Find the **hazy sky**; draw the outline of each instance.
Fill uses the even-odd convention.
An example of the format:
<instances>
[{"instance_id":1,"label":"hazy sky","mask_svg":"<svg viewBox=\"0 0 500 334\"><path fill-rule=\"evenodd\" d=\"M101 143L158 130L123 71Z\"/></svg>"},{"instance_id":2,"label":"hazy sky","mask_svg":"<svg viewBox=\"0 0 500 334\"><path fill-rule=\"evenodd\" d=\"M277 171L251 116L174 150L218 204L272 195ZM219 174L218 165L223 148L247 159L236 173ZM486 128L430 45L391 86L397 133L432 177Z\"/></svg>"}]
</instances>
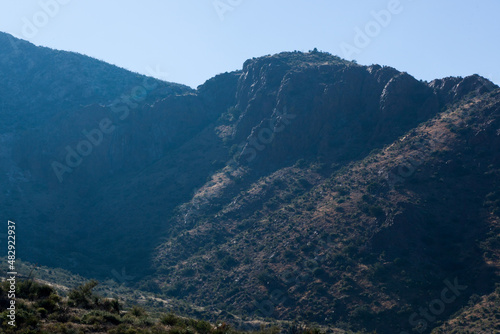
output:
<instances>
[{"instance_id":1,"label":"hazy sky","mask_svg":"<svg viewBox=\"0 0 500 334\"><path fill-rule=\"evenodd\" d=\"M500 84L500 0L494 0L380 0L364 1L308 0L108 0L0 0L0 30L43 46L82 53L134 71L195 87L216 74L241 68L245 59L285 51L306 51L317 48L366 65L376 63L391 66L425 80L448 76L462 76L478 73Z\"/></svg>"}]
</instances>

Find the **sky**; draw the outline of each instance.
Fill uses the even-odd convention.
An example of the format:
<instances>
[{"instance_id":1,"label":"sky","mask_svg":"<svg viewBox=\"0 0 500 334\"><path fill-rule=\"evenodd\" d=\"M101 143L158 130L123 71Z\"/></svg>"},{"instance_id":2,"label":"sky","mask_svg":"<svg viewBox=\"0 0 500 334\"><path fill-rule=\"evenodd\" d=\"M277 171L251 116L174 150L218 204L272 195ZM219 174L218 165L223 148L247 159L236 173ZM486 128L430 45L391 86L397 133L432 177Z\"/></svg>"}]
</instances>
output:
<instances>
[{"instance_id":1,"label":"sky","mask_svg":"<svg viewBox=\"0 0 500 334\"><path fill-rule=\"evenodd\" d=\"M156 77L163 80L185 84L195 88L216 74L241 69L245 59L286 51L308 51L316 48L365 65L378 64L391 66L426 81L447 76L465 76L477 73L500 85L500 67L498 63L500 51L500 0L494 0L369 0L363 1L339 0L191 0L0 0L0 30L36 44L56 49L78 52L136 72Z\"/></svg>"}]
</instances>

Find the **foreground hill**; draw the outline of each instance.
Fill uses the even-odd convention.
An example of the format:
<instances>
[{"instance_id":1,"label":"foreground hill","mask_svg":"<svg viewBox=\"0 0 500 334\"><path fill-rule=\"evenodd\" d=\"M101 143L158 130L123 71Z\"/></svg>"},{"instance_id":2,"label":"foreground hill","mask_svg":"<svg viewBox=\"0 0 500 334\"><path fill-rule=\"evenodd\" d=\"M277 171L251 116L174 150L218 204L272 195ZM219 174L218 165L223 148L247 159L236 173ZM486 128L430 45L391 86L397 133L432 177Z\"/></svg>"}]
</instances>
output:
<instances>
[{"instance_id":1,"label":"foreground hill","mask_svg":"<svg viewBox=\"0 0 500 334\"><path fill-rule=\"evenodd\" d=\"M8 334L23 333L55 334L74 333L145 334L191 333L210 334L266 333L273 334L285 331L290 333L317 334L322 333L318 330L292 324L286 327L270 326L261 326L260 331L245 332L236 330L226 323L221 321L212 324L206 321L178 316L172 313L149 313L141 307L136 305L124 311L123 306L117 299L103 298L92 290L99 284L95 281L91 281L69 291L67 298L60 296L54 288L31 279L18 282L16 290L16 317L8 318L9 311L5 310L0 314L0 321L2 333ZM0 308L7 309L9 305L8 292L10 288L8 282L2 282L0 286ZM346 332L339 330L334 331L340 334Z\"/></svg>"},{"instance_id":2,"label":"foreground hill","mask_svg":"<svg viewBox=\"0 0 500 334\"><path fill-rule=\"evenodd\" d=\"M3 178L2 208L19 225L19 252L24 259L67 269L92 277L109 278L220 312L237 325L256 317L315 322L324 326L389 333L430 331L434 328L465 328L457 313L470 318L495 300L499 256L499 135L500 89L478 75L424 82L390 67L362 66L320 52L291 52L248 60L240 71L218 75L194 90L159 93L132 105L107 103L94 104L52 117L49 122L37 122L3 146L8 178ZM489 322L476 325L492 331L499 324L495 314L490 314Z\"/></svg>"}]
</instances>

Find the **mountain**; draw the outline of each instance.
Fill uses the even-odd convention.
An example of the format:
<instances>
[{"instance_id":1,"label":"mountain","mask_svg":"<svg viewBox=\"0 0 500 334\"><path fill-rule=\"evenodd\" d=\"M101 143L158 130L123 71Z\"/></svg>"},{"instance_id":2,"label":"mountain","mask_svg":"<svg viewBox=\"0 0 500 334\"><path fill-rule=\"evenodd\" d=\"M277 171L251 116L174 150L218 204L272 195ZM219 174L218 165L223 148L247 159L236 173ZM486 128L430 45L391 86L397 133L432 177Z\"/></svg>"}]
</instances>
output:
<instances>
[{"instance_id":1,"label":"mountain","mask_svg":"<svg viewBox=\"0 0 500 334\"><path fill-rule=\"evenodd\" d=\"M419 326L422 332L434 327L468 303L469 296L494 294L498 273L498 186L499 90L482 77L451 78L425 83L390 68L347 64L324 55L282 54L246 62L238 85L236 105L215 129L233 144L243 141L242 150L233 163L221 169L181 207L170 223L179 227L158 250L155 263L158 269L153 281L168 294L193 302L211 305L240 314L312 321L333 326L344 323L356 330L365 328L391 334ZM448 286L468 289L456 291L457 301L441 310L441 303L431 305L437 314L421 315L419 310L428 306Z\"/></svg>"},{"instance_id":2,"label":"mountain","mask_svg":"<svg viewBox=\"0 0 500 334\"><path fill-rule=\"evenodd\" d=\"M140 306L126 307L117 299L105 298L93 290L99 284L94 280L67 291L67 298L56 290L64 287L60 286L53 286L33 280L26 280L19 283L19 290L17 294L18 306L16 320L11 320L2 314L2 333L8 334L32 332L43 334L65 333L70 332L99 333L176 333L183 332L212 334L229 333L235 334L244 332L235 330L228 324L224 322L210 323L206 321L174 315L173 313L150 313ZM0 287L0 305L4 310L11 306L7 297L10 287L10 282L1 282ZM306 333L314 331L307 328L291 325L289 329ZM259 333L271 333L276 332L276 327L269 327L263 326Z\"/></svg>"},{"instance_id":3,"label":"mountain","mask_svg":"<svg viewBox=\"0 0 500 334\"><path fill-rule=\"evenodd\" d=\"M391 67L359 65L322 52L288 52L246 60L241 71L219 74L194 90L134 74L83 56L37 47L15 39L23 57L14 57L12 50L5 49L12 37L2 35L0 72L7 88L0 97L10 108L1 134L2 208L18 226L18 252L22 259L72 271L88 277L107 279L204 307L241 327L254 317L307 322L349 330L387 333L457 329L465 328L462 318L486 319L469 328L491 330L500 324L494 314L484 314L487 305L498 303L499 233L499 87L478 75L444 78L425 83ZM14 92L22 86L29 101Z\"/></svg>"},{"instance_id":4,"label":"mountain","mask_svg":"<svg viewBox=\"0 0 500 334\"><path fill-rule=\"evenodd\" d=\"M1 131L21 130L39 126L60 114L69 114L86 105L110 103L124 94L130 93L141 94L144 88L149 92L145 97L141 96L137 99L153 102L165 95L177 94L190 91L189 87L172 83L168 83L131 72L92 58L75 53L55 50L43 47L38 47L28 42L15 38L8 34L0 32L0 48L1 52L0 65L1 87L0 102Z\"/></svg>"}]
</instances>

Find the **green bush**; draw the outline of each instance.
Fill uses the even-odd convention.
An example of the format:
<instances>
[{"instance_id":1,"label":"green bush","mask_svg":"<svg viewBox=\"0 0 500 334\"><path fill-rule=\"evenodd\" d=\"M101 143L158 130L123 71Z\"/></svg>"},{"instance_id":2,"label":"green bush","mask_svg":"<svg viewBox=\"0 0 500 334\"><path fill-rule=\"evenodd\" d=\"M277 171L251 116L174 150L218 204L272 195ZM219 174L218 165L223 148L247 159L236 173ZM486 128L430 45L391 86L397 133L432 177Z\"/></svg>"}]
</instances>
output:
<instances>
[{"instance_id":1,"label":"green bush","mask_svg":"<svg viewBox=\"0 0 500 334\"><path fill-rule=\"evenodd\" d=\"M102 306L100 308L105 311L107 311L113 313L119 313L121 309L120 303L115 299L105 299L100 306Z\"/></svg>"},{"instance_id":2,"label":"green bush","mask_svg":"<svg viewBox=\"0 0 500 334\"><path fill-rule=\"evenodd\" d=\"M182 323L182 319L179 317L171 313L168 313L160 318L160 322L165 325L170 326L175 326L181 323Z\"/></svg>"},{"instance_id":3,"label":"green bush","mask_svg":"<svg viewBox=\"0 0 500 334\"><path fill-rule=\"evenodd\" d=\"M212 329L212 325L209 322L201 320L190 320L188 323L189 326L195 329L198 333L202 334L206 334L211 333Z\"/></svg>"},{"instance_id":4,"label":"green bush","mask_svg":"<svg viewBox=\"0 0 500 334\"><path fill-rule=\"evenodd\" d=\"M38 307L43 308L52 313L53 312L58 308L58 303L60 302L60 298L57 294L53 293L47 298L41 299L39 300L34 304Z\"/></svg>"},{"instance_id":5,"label":"green bush","mask_svg":"<svg viewBox=\"0 0 500 334\"><path fill-rule=\"evenodd\" d=\"M196 272L195 271L193 268L184 268L180 273L181 276L186 277L190 277L194 276Z\"/></svg>"},{"instance_id":6,"label":"green bush","mask_svg":"<svg viewBox=\"0 0 500 334\"><path fill-rule=\"evenodd\" d=\"M239 263L235 258L229 255L227 255L221 260L221 264L224 269L228 270L238 265Z\"/></svg>"},{"instance_id":7,"label":"green bush","mask_svg":"<svg viewBox=\"0 0 500 334\"><path fill-rule=\"evenodd\" d=\"M81 320L82 323L87 324L104 324L109 323L115 325L121 324L122 323L122 319L118 315L110 313L110 312L98 310L92 310L84 315Z\"/></svg>"},{"instance_id":8,"label":"green bush","mask_svg":"<svg viewBox=\"0 0 500 334\"><path fill-rule=\"evenodd\" d=\"M135 329L129 326L129 325L122 324L108 331L109 334L138 334L138 331Z\"/></svg>"},{"instance_id":9,"label":"green bush","mask_svg":"<svg viewBox=\"0 0 500 334\"><path fill-rule=\"evenodd\" d=\"M32 280L25 280L23 281L18 281L16 287L16 296L19 298L27 299L35 301L40 299L49 297L50 295L55 293L54 289L47 285L43 285Z\"/></svg>"},{"instance_id":10,"label":"green bush","mask_svg":"<svg viewBox=\"0 0 500 334\"><path fill-rule=\"evenodd\" d=\"M69 298L70 304L72 306L80 307L85 308L90 308L94 303L95 299L92 291L98 284L98 282L94 280L86 283L70 291L68 298Z\"/></svg>"},{"instance_id":11,"label":"green bush","mask_svg":"<svg viewBox=\"0 0 500 334\"><path fill-rule=\"evenodd\" d=\"M48 314L48 311L44 308L41 307L37 308L37 311L41 318L46 318Z\"/></svg>"},{"instance_id":12,"label":"green bush","mask_svg":"<svg viewBox=\"0 0 500 334\"><path fill-rule=\"evenodd\" d=\"M327 273L326 272L323 268L319 267L313 270L313 276L317 278L322 278L327 277Z\"/></svg>"},{"instance_id":13,"label":"green bush","mask_svg":"<svg viewBox=\"0 0 500 334\"><path fill-rule=\"evenodd\" d=\"M137 306L133 306L129 312L132 315L137 318L147 316L147 312L144 309L144 308Z\"/></svg>"}]
</instances>

